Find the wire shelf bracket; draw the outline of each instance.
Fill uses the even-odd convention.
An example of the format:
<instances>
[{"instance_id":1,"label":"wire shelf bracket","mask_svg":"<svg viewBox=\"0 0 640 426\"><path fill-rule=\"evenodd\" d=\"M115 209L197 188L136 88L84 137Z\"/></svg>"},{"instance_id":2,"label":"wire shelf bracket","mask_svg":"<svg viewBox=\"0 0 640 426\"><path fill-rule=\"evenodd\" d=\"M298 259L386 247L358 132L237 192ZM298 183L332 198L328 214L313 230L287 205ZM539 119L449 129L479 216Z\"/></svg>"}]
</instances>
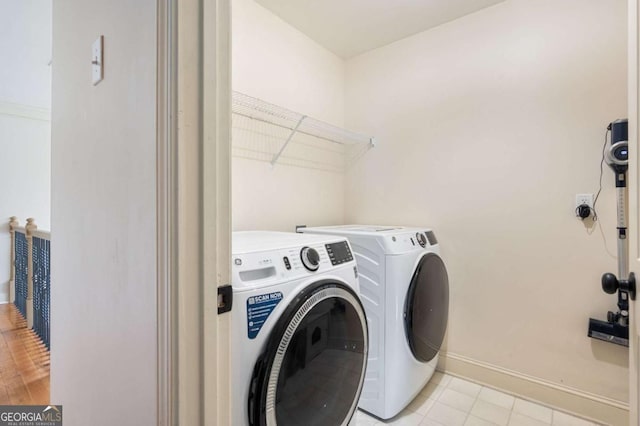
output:
<instances>
[{"instance_id":1,"label":"wire shelf bracket","mask_svg":"<svg viewBox=\"0 0 640 426\"><path fill-rule=\"evenodd\" d=\"M303 115L298 122L281 148L274 156L271 162L271 165L274 166L280 157L287 146L291 141L294 136L298 130L300 126L307 116Z\"/></svg>"}]
</instances>

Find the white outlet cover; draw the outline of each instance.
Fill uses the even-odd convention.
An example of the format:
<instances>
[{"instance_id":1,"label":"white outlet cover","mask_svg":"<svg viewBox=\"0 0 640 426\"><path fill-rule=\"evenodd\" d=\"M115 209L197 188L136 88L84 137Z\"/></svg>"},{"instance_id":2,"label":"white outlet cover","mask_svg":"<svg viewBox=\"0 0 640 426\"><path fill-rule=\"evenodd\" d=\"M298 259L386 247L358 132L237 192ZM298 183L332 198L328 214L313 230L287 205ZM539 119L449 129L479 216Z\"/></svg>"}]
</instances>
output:
<instances>
[{"instance_id":1,"label":"white outlet cover","mask_svg":"<svg viewBox=\"0 0 640 426\"><path fill-rule=\"evenodd\" d=\"M104 76L103 69L103 36L101 35L93 42L92 47L92 56L91 60L92 76L92 81L93 85L95 85L102 81Z\"/></svg>"},{"instance_id":2,"label":"white outlet cover","mask_svg":"<svg viewBox=\"0 0 640 426\"><path fill-rule=\"evenodd\" d=\"M575 206L576 208L581 205L586 203L589 207L593 208L593 204L594 200L593 194L576 194Z\"/></svg>"}]
</instances>

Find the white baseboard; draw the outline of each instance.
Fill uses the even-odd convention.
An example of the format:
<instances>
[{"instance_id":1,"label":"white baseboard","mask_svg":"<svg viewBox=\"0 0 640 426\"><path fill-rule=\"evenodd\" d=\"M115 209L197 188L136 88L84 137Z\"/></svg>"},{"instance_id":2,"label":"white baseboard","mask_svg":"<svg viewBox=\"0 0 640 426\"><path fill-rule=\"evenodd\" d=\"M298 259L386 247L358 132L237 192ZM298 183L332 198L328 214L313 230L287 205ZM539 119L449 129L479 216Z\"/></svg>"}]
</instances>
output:
<instances>
[{"instance_id":1,"label":"white baseboard","mask_svg":"<svg viewBox=\"0 0 640 426\"><path fill-rule=\"evenodd\" d=\"M529 400L600 423L615 425L629 425L629 406L627 402L620 401L550 382L452 353L441 353L438 365L438 369L449 374L460 377L510 393L524 399Z\"/></svg>"},{"instance_id":2,"label":"white baseboard","mask_svg":"<svg viewBox=\"0 0 640 426\"><path fill-rule=\"evenodd\" d=\"M8 303L11 301L10 296L11 285L9 281L5 282L1 282L0 285L0 304Z\"/></svg>"},{"instance_id":3,"label":"white baseboard","mask_svg":"<svg viewBox=\"0 0 640 426\"><path fill-rule=\"evenodd\" d=\"M0 291L0 304L3 304L11 302L10 301L10 295L8 291L1 291ZM0 287L1 288L5 287L7 290L9 290L8 286L5 286L3 283Z\"/></svg>"}]
</instances>

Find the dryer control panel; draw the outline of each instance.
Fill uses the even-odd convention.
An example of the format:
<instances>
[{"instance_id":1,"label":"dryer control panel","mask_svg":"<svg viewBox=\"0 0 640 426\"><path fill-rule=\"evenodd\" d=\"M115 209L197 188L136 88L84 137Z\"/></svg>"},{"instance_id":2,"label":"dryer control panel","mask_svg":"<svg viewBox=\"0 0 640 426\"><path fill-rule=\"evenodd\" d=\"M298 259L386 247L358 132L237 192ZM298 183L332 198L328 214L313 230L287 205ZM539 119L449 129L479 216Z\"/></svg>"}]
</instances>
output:
<instances>
[{"instance_id":1,"label":"dryer control panel","mask_svg":"<svg viewBox=\"0 0 640 426\"><path fill-rule=\"evenodd\" d=\"M350 249L349 244L345 241L343 241L325 245L328 255L332 265L339 265L353 260L353 256Z\"/></svg>"},{"instance_id":2,"label":"dryer control panel","mask_svg":"<svg viewBox=\"0 0 640 426\"><path fill-rule=\"evenodd\" d=\"M429 229L412 229L407 231L391 233L384 235L384 243L388 254L396 254L408 252L414 250L421 250L438 251L438 242L433 231Z\"/></svg>"}]
</instances>

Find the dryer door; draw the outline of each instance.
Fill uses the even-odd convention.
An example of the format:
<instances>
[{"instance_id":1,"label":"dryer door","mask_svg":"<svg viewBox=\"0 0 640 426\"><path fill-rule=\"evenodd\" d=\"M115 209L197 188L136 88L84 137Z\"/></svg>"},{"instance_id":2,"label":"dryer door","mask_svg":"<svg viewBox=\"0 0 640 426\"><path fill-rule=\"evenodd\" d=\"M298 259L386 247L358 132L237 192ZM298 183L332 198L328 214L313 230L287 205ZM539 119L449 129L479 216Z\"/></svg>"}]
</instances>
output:
<instances>
[{"instance_id":1,"label":"dryer door","mask_svg":"<svg viewBox=\"0 0 640 426\"><path fill-rule=\"evenodd\" d=\"M362 388L366 366L368 341L366 317L361 303L355 292L346 285L331 281L320 281L306 288L286 309L269 336L265 351L255 365L249 394L248 409L250 425L307 426L347 425L355 410Z\"/></svg>"},{"instance_id":2,"label":"dryer door","mask_svg":"<svg viewBox=\"0 0 640 426\"><path fill-rule=\"evenodd\" d=\"M420 361L427 362L433 359L439 351L442 344L447 325L449 297L448 275L442 259L436 253L428 253L420 259L413 276L407 294L404 313L405 323L405 329L409 345L415 358Z\"/></svg>"}]
</instances>

